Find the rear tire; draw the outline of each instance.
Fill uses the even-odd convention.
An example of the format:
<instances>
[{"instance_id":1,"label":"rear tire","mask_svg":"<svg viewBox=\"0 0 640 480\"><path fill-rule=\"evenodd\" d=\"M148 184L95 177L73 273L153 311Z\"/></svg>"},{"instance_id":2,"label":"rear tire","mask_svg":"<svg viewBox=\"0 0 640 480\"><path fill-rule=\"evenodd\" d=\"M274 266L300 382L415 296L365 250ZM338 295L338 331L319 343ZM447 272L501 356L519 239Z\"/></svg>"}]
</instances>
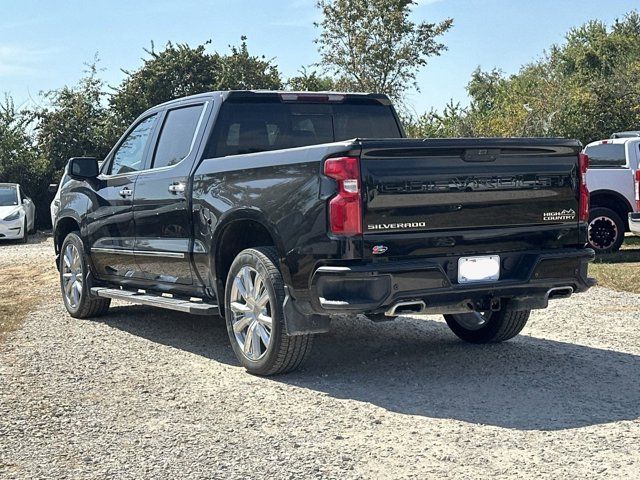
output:
<instances>
[{"instance_id":1,"label":"rear tire","mask_svg":"<svg viewBox=\"0 0 640 480\"><path fill-rule=\"evenodd\" d=\"M63 242L60 252L60 284L64 305L71 316L75 318L90 318L104 315L108 311L111 300L107 299L91 297L89 292L92 277L84 251L83 243L76 231L68 234Z\"/></svg>"},{"instance_id":2,"label":"rear tire","mask_svg":"<svg viewBox=\"0 0 640 480\"><path fill-rule=\"evenodd\" d=\"M227 278L225 296L225 319L229 336L234 353L244 368L251 374L265 376L289 372L298 368L311 350L313 335L302 335L290 336L286 334L283 311L285 296L283 279L278 268L277 253L273 247L257 247L244 250L238 254L232 264Z\"/></svg>"},{"instance_id":3,"label":"rear tire","mask_svg":"<svg viewBox=\"0 0 640 480\"><path fill-rule=\"evenodd\" d=\"M621 218L615 211L605 207L596 207L590 210L588 232L588 244L598 253L611 253L619 250L623 243L625 231L625 224Z\"/></svg>"},{"instance_id":4,"label":"rear tire","mask_svg":"<svg viewBox=\"0 0 640 480\"><path fill-rule=\"evenodd\" d=\"M483 313L478 312L461 314L452 314L444 315L447 324L456 336L465 341L472 343L496 343L508 340L518 335L522 330L528 321L530 314L530 310L515 311L503 308L503 310Z\"/></svg>"}]
</instances>

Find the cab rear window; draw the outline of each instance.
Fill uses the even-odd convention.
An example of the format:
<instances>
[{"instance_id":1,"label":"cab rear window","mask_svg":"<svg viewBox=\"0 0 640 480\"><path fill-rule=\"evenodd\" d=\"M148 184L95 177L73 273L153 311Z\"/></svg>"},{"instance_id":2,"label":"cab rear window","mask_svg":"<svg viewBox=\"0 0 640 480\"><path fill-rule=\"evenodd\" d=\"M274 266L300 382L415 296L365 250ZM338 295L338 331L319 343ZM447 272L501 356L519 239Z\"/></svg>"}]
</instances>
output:
<instances>
[{"instance_id":1,"label":"cab rear window","mask_svg":"<svg viewBox=\"0 0 640 480\"><path fill-rule=\"evenodd\" d=\"M250 102L225 102L222 106L214 131L211 136L205 155L209 157L217 157L313 145L357 138L401 138L401 133L392 108L381 104L318 104L267 102L262 103Z\"/></svg>"},{"instance_id":2,"label":"cab rear window","mask_svg":"<svg viewBox=\"0 0 640 480\"><path fill-rule=\"evenodd\" d=\"M619 167L623 167L626 165L625 144L601 144L587 147L585 151L589 158L589 168Z\"/></svg>"}]
</instances>

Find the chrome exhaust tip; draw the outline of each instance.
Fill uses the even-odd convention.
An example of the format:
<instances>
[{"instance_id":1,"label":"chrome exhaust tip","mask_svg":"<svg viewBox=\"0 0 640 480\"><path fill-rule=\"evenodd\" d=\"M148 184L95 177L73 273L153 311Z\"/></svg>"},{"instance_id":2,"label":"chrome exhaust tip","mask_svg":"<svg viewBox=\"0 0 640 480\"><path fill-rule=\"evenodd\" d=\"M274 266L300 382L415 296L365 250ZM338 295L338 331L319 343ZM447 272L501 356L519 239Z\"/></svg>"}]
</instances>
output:
<instances>
[{"instance_id":1,"label":"chrome exhaust tip","mask_svg":"<svg viewBox=\"0 0 640 480\"><path fill-rule=\"evenodd\" d=\"M551 288L547 293L547 299L551 300L552 299L558 299L569 298L573 294L574 290L570 285L565 287L559 287Z\"/></svg>"},{"instance_id":2,"label":"chrome exhaust tip","mask_svg":"<svg viewBox=\"0 0 640 480\"><path fill-rule=\"evenodd\" d=\"M391 317L395 316L411 314L420 314L426 309L426 305L424 301L405 301L396 303L385 312L385 316Z\"/></svg>"}]
</instances>

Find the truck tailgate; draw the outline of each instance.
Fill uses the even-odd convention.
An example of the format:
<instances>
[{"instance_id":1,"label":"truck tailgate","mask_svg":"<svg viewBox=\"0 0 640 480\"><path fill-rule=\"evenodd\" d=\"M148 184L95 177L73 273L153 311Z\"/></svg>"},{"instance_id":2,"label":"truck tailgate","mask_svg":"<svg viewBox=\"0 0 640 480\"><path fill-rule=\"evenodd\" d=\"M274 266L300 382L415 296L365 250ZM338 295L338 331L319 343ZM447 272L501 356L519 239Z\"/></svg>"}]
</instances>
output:
<instances>
[{"instance_id":1,"label":"truck tailgate","mask_svg":"<svg viewBox=\"0 0 640 480\"><path fill-rule=\"evenodd\" d=\"M433 141L421 141L363 142L361 165L365 194L364 233L376 232L495 227L557 223L576 223L578 208L578 160L579 146L572 143L540 146L533 145L532 140L468 140Z\"/></svg>"},{"instance_id":2,"label":"truck tailgate","mask_svg":"<svg viewBox=\"0 0 640 480\"><path fill-rule=\"evenodd\" d=\"M416 241L421 235L406 237L408 233L428 232L441 240L448 235L469 235L470 231L483 232L485 239L495 241L496 237L508 237L510 231L529 232L532 244L540 241L535 237L546 231L547 245L520 244L520 248L560 246L577 242L579 202L578 156L581 147L578 141L559 139L447 139L443 140L361 140L361 169L364 195L363 214L363 231L366 238L383 236L391 240L394 234L403 233L404 239Z\"/></svg>"}]
</instances>

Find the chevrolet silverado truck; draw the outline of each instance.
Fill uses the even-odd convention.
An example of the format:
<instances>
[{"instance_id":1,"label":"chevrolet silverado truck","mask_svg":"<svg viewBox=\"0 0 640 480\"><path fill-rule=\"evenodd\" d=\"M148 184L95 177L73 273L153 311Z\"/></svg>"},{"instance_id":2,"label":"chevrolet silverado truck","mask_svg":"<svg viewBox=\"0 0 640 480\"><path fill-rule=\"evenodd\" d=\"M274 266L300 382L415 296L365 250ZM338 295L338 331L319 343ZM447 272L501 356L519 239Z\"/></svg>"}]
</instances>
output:
<instances>
[{"instance_id":1,"label":"chevrolet silverado truck","mask_svg":"<svg viewBox=\"0 0 640 480\"><path fill-rule=\"evenodd\" d=\"M112 298L196 314L224 316L231 344L240 363L252 374L267 375L295 370L309 352L314 334L327 332L335 315L364 314L374 321L391 320L400 315L444 314L448 326L462 340L478 343L508 341L523 329L532 309L546 308L550 299L566 298L595 284L586 271L595 251L585 247L589 206L585 178L588 162L578 141L561 139L407 139L389 99L383 95L236 91L202 94L165 103L142 114L125 133L99 168L96 158L71 158L67 167L67 181L61 185L54 234L63 303L72 317L83 318L106 314Z\"/></svg>"}]
</instances>

